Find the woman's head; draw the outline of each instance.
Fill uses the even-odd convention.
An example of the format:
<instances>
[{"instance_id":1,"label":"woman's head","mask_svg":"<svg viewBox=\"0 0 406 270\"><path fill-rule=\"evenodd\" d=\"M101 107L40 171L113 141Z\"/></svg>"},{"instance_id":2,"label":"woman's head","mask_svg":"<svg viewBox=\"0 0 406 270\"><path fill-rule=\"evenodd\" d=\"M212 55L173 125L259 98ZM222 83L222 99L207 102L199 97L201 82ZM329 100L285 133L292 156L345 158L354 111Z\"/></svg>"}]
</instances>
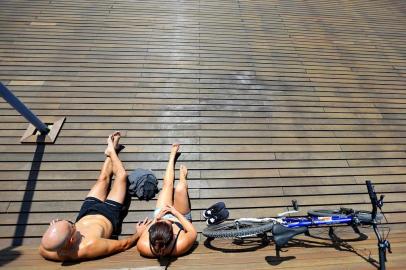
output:
<instances>
[{"instance_id":1,"label":"woman's head","mask_svg":"<svg viewBox=\"0 0 406 270\"><path fill-rule=\"evenodd\" d=\"M166 250L169 246L172 240L173 236L173 231L172 226L170 223L163 221L158 221L149 228L149 238L150 242L151 250L154 254L158 256L162 256L165 255Z\"/></svg>"}]
</instances>

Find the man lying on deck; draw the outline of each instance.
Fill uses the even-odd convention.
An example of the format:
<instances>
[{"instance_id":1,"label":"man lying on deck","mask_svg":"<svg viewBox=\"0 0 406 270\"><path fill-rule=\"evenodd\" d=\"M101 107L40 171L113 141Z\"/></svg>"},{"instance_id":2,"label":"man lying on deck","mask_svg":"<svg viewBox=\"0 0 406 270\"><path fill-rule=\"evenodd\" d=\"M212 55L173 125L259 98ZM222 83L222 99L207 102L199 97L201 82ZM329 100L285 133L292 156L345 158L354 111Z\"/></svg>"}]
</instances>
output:
<instances>
[{"instance_id":1,"label":"man lying on deck","mask_svg":"<svg viewBox=\"0 0 406 270\"><path fill-rule=\"evenodd\" d=\"M58 261L91 259L124 251L135 245L141 235L151 222L147 219L137 224L135 229L135 233L130 237L119 240L110 239L114 234L118 236L121 232L122 222L128 211L125 206L127 186L127 174L117 154L120 147L118 143L120 138L120 133L116 132L109 136L107 141L108 145L105 152L106 158L97 181L88 194L81 208L75 223L67 220L52 220L47 231L43 235L39 249L40 253L44 258ZM111 178L114 173L115 180L109 193L108 191L110 184Z\"/></svg>"}]
</instances>

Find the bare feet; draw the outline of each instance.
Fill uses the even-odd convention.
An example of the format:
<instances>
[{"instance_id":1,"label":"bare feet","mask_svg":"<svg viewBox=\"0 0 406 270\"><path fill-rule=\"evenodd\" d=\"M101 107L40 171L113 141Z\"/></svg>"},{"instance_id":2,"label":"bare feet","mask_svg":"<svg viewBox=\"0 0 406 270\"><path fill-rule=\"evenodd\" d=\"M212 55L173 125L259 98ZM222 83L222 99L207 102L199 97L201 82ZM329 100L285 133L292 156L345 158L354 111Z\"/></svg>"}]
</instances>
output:
<instances>
[{"instance_id":1,"label":"bare feet","mask_svg":"<svg viewBox=\"0 0 406 270\"><path fill-rule=\"evenodd\" d=\"M170 158L171 159L175 160L176 157L178 153L180 146L179 144L173 144L171 149Z\"/></svg>"},{"instance_id":2,"label":"bare feet","mask_svg":"<svg viewBox=\"0 0 406 270\"><path fill-rule=\"evenodd\" d=\"M115 150L117 154L122 150L126 147L125 146L121 144L119 144L120 138L121 138L121 134L120 131L116 131L112 134L113 138L113 142Z\"/></svg>"},{"instance_id":3,"label":"bare feet","mask_svg":"<svg viewBox=\"0 0 406 270\"><path fill-rule=\"evenodd\" d=\"M121 137L119 130L108 136L107 143L107 147L105 151L106 156L109 156L114 152L121 150L120 147L119 141Z\"/></svg>"},{"instance_id":4,"label":"bare feet","mask_svg":"<svg viewBox=\"0 0 406 270\"><path fill-rule=\"evenodd\" d=\"M186 181L188 172L188 170L186 166L182 164L181 166L180 164L180 171L179 180L182 181Z\"/></svg>"}]
</instances>

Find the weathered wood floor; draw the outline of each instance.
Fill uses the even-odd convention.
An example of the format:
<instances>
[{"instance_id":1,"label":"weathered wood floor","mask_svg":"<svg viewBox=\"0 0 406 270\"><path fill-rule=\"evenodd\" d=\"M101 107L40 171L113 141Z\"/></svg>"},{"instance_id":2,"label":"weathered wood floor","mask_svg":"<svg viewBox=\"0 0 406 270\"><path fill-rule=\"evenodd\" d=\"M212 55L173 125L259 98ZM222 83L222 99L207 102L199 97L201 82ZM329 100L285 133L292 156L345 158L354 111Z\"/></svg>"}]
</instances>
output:
<instances>
[{"instance_id":1,"label":"weathered wood floor","mask_svg":"<svg viewBox=\"0 0 406 270\"><path fill-rule=\"evenodd\" d=\"M26 121L4 101L0 100L0 223L1 265L20 267L31 265L29 260L40 260L28 246L36 245L51 218L74 219L84 197L95 180L102 164L106 136L114 130L121 130L126 147L121 156L128 171L140 167L154 170L158 177L162 176L171 142L183 144L179 162L188 165L194 221L200 232L205 225L200 213L206 207L222 199L231 210L231 218L246 216L270 216L285 210L293 199L297 199L302 208L347 206L370 209L364 181L369 179L376 183L376 190L386 194L386 211L391 226L398 231L398 252L392 269L406 264L400 255L405 252L406 207L406 2L401 0L309 1L258 0L254 1L96 0L77 1L55 0L1 0L0 5L0 79L41 118L66 116L67 120L55 145L20 145L19 140L27 126ZM224 258L231 268L245 268L245 264L262 257L261 265L246 268L272 268L264 259L273 247L250 253L223 253L202 247L202 242L194 253L173 263L177 267L205 268ZM301 247L288 254L299 258L282 262L279 267L296 267L301 264L298 253L310 258L308 264L318 260L324 268L339 269L342 255L350 263L342 268L367 269L372 265L351 253ZM132 232L134 223L151 214L155 202L134 201L124 226L124 235ZM17 250L30 255L16 260L10 254ZM133 253L118 255L117 260L133 258ZM323 253L328 253L332 256L323 263ZM365 243L375 253L374 242ZM24 244L22 248L9 247Z\"/></svg>"},{"instance_id":2,"label":"weathered wood floor","mask_svg":"<svg viewBox=\"0 0 406 270\"><path fill-rule=\"evenodd\" d=\"M179 258L171 262L163 261L163 265L169 264L169 269L264 269L303 269L307 270L314 269L330 270L335 269L351 269L355 270L366 269L376 269L377 261L376 243L374 238L362 241L350 242L345 242L340 245L333 246L330 241L325 239L328 234L319 232L315 234L324 238L324 239L301 237L277 257L272 245L262 245L256 242L248 243L243 247L234 245L229 241L219 240L212 240L210 249L201 244L190 255ZM76 263L58 263L46 261L39 257L36 249L23 246L16 248L9 252L4 253L4 259L18 257L17 261L13 259L7 266L13 269L31 269L35 270L66 269L137 269L151 270L166 269L155 260L148 260L142 257L133 249L101 260ZM387 269L404 269L405 261L404 255L406 251L406 234L392 234L393 254L390 255Z\"/></svg>"}]
</instances>

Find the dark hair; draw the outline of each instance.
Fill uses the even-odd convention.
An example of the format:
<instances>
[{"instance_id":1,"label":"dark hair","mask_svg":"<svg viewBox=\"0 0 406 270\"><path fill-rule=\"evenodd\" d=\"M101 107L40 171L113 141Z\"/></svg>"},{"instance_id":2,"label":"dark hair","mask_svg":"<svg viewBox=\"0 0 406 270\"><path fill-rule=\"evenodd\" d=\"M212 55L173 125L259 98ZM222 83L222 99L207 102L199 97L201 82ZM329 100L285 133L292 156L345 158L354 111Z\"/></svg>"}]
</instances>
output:
<instances>
[{"instance_id":1,"label":"dark hair","mask_svg":"<svg viewBox=\"0 0 406 270\"><path fill-rule=\"evenodd\" d=\"M149 229L149 238L151 250L155 255L159 256L163 256L166 248L169 246L172 240L173 236L173 232L172 225L165 222L156 222L156 223L152 225Z\"/></svg>"}]
</instances>

